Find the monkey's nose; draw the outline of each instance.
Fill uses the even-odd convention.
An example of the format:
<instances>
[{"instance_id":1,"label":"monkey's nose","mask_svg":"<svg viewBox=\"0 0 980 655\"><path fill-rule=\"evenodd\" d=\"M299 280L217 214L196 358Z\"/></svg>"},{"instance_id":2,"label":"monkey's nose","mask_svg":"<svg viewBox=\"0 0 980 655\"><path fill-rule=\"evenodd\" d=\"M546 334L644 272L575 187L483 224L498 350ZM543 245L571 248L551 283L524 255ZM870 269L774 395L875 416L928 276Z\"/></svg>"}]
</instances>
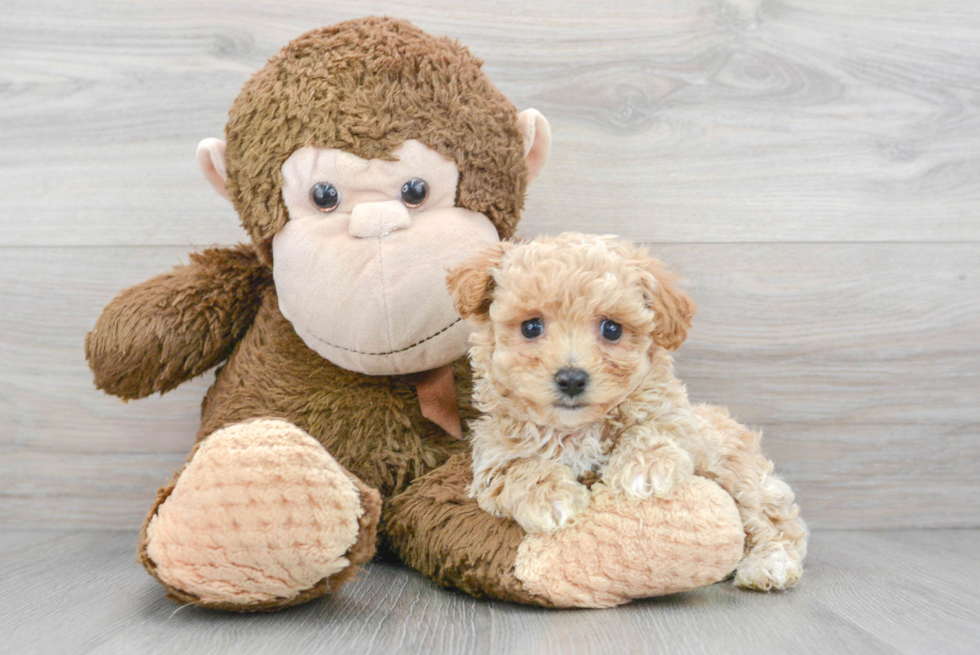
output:
<instances>
[{"instance_id":1,"label":"monkey's nose","mask_svg":"<svg viewBox=\"0 0 980 655\"><path fill-rule=\"evenodd\" d=\"M371 238L380 237L392 232L409 227L411 221L407 208L399 200L362 202L354 207L349 221L349 232L352 236L360 238Z\"/></svg>"},{"instance_id":2,"label":"monkey's nose","mask_svg":"<svg viewBox=\"0 0 980 655\"><path fill-rule=\"evenodd\" d=\"M589 374L581 368L566 368L558 370L554 377L555 382L560 391L566 396L573 397L580 395L585 389L589 380Z\"/></svg>"}]
</instances>

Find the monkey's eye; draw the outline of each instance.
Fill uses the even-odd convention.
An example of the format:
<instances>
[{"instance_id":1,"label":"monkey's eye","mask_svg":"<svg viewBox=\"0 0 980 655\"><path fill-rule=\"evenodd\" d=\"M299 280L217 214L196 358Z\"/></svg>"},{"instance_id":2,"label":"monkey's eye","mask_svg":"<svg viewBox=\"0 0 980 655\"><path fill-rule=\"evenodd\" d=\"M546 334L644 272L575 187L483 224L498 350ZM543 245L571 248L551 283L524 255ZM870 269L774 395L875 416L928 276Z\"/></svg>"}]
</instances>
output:
<instances>
[{"instance_id":1,"label":"monkey's eye","mask_svg":"<svg viewBox=\"0 0 980 655\"><path fill-rule=\"evenodd\" d=\"M540 336L543 332L544 327L542 318L535 318L524 321L521 325L521 332L524 337L528 339L534 339Z\"/></svg>"},{"instance_id":2,"label":"monkey's eye","mask_svg":"<svg viewBox=\"0 0 980 655\"><path fill-rule=\"evenodd\" d=\"M326 213L331 212L339 206L340 200L340 194L336 187L329 183L321 182L314 185L310 191L310 199L314 206L320 211Z\"/></svg>"},{"instance_id":3,"label":"monkey's eye","mask_svg":"<svg viewBox=\"0 0 980 655\"><path fill-rule=\"evenodd\" d=\"M427 199L429 192L429 188L427 182L420 178L413 178L406 182L401 188L400 197L403 204L410 208L415 208L421 206Z\"/></svg>"},{"instance_id":4,"label":"monkey's eye","mask_svg":"<svg viewBox=\"0 0 980 655\"><path fill-rule=\"evenodd\" d=\"M623 331L621 325L611 320L607 319L602 321L600 328L601 336L608 341L614 342L619 340L622 336Z\"/></svg>"}]
</instances>

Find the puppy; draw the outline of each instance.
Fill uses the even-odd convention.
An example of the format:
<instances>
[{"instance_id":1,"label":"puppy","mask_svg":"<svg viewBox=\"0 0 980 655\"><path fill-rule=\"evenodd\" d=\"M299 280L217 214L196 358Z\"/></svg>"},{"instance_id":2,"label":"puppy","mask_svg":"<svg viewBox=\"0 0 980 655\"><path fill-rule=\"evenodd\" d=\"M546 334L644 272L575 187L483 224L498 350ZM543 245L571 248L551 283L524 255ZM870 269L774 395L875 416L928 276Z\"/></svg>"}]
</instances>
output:
<instances>
[{"instance_id":1,"label":"puppy","mask_svg":"<svg viewBox=\"0 0 980 655\"><path fill-rule=\"evenodd\" d=\"M516 520L528 533L552 532L570 524L589 505L590 491L582 480L595 479L634 501L668 496L694 473L714 480L736 499L746 531L746 554L736 573L736 584L752 589L783 589L799 581L808 537L789 485L773 473L773 464L760 452L760 435L734 422L722 408L692 405L674 371L670 352L684 342L696 305L675 284L675 277L643 249L613 238L570 233L523 243L499 243L449 273L448 282L459 314L476 324L470 355L474 369L474 402L483 415L472 424L473 481L468 492L486 512Z\"/></svg>"}]
</instances>

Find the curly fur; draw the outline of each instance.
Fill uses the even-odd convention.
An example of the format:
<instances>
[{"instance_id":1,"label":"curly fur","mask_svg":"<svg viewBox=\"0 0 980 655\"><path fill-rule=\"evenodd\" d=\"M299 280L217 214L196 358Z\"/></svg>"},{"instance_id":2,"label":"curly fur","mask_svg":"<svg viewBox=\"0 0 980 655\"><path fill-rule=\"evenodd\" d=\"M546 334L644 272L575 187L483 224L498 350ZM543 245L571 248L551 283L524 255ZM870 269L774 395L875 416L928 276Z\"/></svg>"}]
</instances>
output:
<instances>
[{"instance_id":1,"label":"curly fur","mask_svg":"<svg viewBox=\"0 0 980 655\"><path fill-rule=\"evenodd\" d=\"M639 247L607 237L567 234L520 244L499 244L451 273L448 279L459 311L479 324L470 354L474 369L474 401L483 415L472 424L473 476L470 493L486 511L514 519L529 532L553 532L572 523L589 502L583 476L597 474L606 486L632 500L669 496L693 473L714 480L736 499L746 533L746 555L739 567L735 582L751 589L781 589L798 582L808 537L792 492L760 450L758 434L744 428L718 409L691 405L683 384L675 377L669 352L683 342L696 306L677 286L675 276ZM588 386L571 409L555 383L556 372L571 365L589 373ZM521 323L534 317L544 320L544 334L531 340L520 334ZM607 318L623 325L623 336L614 342L601 337L600 326Z\"/></svg>"}]
</instances>

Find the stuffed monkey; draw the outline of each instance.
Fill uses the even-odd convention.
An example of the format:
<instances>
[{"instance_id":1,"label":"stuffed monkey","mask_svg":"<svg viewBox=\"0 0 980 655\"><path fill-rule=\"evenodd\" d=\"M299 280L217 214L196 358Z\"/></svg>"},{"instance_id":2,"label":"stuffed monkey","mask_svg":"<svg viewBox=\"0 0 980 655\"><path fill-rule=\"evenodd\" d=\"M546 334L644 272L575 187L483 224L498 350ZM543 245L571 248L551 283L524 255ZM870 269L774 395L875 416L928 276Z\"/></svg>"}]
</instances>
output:
<instances>
[{"instance_id":1,"label":"stuffed monkey","mask_svg":"<svg viewBox=\"0 0 980 655\"><path fill-rule=\"evenodd\" d=\"M550 606L603 606L719 581L735 567L742 552L741 523L729 496L702 479L670 501L644 504L597 496L588 519L559 535L525 535L515 523L485 514L464 494L470 471L464 421L473 417L467 348L470 326L455 311L445 283L446 269L515 231L528 183L541 171L550 149L549 123L534 109L519 113L483 74L480 61L455 41L433 37L402 21L370 17L312 31L291 42L247 82L230 110L225 141L207 138L198 148L198 162L214 188L233 203L252 242L232 248L213 248L191 256L190 263L124 291L108 305L86 340L86 353L98 388L127 400L164 392L218 365L216 380L204 399L200 431L184 467L159 491L141 530L138 559L176 601L236 611L272 610L303 602L336 589L375 554L377 545L438 581L480 595Z\"/></svg>"}]
</instances>

